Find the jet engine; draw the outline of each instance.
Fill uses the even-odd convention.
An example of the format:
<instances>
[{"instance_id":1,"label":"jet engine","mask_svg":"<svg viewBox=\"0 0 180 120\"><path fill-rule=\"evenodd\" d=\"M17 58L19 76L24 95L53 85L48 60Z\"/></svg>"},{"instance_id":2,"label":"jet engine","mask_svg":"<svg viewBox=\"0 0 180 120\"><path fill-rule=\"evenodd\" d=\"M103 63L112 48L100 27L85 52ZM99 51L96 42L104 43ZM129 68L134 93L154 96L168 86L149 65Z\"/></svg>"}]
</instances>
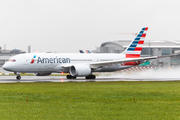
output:
<instances>
[{"instance_id":1,"label":"jet engine","mask_svg":"<svg viewBox=\"0 0 180 120\"><path fill-rule=\"evenodd\" d=\"M51 73L34 73L35 76L47 76L51 75Z\"/></svg>"},{"instance_id":2,"label":"jet engine","mask_svg":"<svg viewBox=\"0 0 180 120\"><path fill-rule=\"evenodd\" d=\"M70 71L71 76L81 77L86 76L92 75L91 74L91 68L87 65L80 64L76 64L76 65L71 66Z\"/></svg>"}]
</instances>

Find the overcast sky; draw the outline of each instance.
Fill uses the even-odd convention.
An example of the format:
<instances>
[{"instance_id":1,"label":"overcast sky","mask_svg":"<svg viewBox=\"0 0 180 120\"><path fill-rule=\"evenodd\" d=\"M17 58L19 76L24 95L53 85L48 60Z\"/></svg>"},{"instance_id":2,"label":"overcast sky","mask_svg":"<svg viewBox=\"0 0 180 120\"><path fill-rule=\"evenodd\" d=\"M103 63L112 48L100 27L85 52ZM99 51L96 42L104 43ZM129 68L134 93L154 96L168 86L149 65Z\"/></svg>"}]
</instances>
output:
<instances>
[{"instance_id":1,"label":"overcast sky","mask_svg":"<svg viewBox=\"0 0 180 120\"><path fill-rule=\"evenodd\" d=\"M88 49L92 50L96 49L95 46L100 46L103 42L119 40L132 40L135 36L128 34L110 34L113 33L135 33L140 31L142 27L149 27L147 35L146 40L180 40L180 1L178 0L0 0L0 45L3 49L6 43L6 49L21 49L27 51L27 47L31 45L32 52L38 51L45 52L49 51L64 52L78 52L79 49L85 50Z\"/></svg>"}]
</instances>

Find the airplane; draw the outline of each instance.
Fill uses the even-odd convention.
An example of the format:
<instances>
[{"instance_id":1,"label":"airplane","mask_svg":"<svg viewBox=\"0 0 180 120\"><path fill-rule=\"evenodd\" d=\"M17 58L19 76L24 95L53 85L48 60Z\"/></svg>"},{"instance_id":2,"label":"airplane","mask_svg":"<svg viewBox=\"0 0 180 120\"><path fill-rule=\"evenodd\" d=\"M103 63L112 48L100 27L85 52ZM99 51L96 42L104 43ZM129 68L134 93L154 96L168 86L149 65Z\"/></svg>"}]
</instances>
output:
<instances>
[{"instance_id":1,"label":"airplane","mask_svg":"<svg viewBox=\"0 0 180 120\"><path fill-rule=\"evenodd\" d=\"M80 53L84 53L83 50L79 50Z\"/></svg>"},{"instance_id":2,"label":"airplane","mask_svg":"<svg viewBox=\"0 0 180 120\"><path fill-rule=\"evenodd\" d=\"M86 50L87 53L91 53L90 50Z\"/></svg>"},{"instance_id":3,"label":"airplane","mask_svg":"<svg viewBox=\"0 0 180 120\"><path fill-rule=\"evenodd\" d=\"M36 76L46 76L51 74L52 73L68 73L70 74L65 77L68 79L76 79L76 77L84 77L87 79L94 79L97 77L92 73L97 72L111 72L125 69L136 66L149 60L158 58L158 56L146 57L140 57L140 56L148 28L149 27L144 27L130 44L122 53L118 54L113 53L95 54L70 53L32 53L22 54L16 55L12 57L3 65L3 69L9 71L13 72L17 75L15 79L20 80L21 78L20 73L35 73Z\"/></svg>"},{"instance_id":4,"label":"airplane","mask_svg":"<svg viewBox=\"0 0 180 120\"><path fill-rule=\"evenodd\" d=\"M86 50L86 53L91 53L90 50ZM84 53L83 50L79 50L80 53Z\"/></svg>"}]
</instances>

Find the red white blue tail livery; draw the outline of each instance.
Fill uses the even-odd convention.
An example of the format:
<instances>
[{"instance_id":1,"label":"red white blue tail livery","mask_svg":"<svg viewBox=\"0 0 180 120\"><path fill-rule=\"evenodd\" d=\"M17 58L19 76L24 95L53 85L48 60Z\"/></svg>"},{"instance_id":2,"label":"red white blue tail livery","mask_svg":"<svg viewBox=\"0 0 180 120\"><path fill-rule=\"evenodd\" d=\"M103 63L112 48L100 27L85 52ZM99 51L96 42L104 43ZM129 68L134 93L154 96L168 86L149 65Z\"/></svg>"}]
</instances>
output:
<instances>
[{"instance_id":1,"label":"red white blue tail livery","mask_svg":"<svg viewBox=\"0 0 180 120\"><path fill-rule=\"evenodd\" d=\"M126 58L136 58L140 57L140 56L144 42L148 28L149 27L146 27L142 28L142 29L138 34L136 37L127 48L124 52L124 53L126 56Z\"/></svg>"}]
</instances>

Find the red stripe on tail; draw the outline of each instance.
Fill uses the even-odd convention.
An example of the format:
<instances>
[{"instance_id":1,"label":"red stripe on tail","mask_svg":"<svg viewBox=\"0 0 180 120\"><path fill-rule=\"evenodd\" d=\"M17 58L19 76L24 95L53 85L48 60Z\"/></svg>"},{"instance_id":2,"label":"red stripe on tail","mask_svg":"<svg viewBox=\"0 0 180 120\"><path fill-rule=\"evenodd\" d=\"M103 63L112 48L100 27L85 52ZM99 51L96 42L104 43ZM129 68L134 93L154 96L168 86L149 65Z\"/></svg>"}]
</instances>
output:
<instances>
[{"instance_id":1,"label":"red stripe on tail","mask_svg":"<svg viewBox=\"0 0 180 120\"><path fill-rule=\"evenodd\" d=\"M141 38L142 37L146 37L146 34L142 34Z\"/></svg>"},{"instance_id":2,"label":"red stripe on tail","mask_svg":"<svg viewBox=\"0 0 180 120\"><path fill-rule=\"evenodd\" d=\"M142 49L142 47L136 47L134 51L141 51Z\"/></svg>"},{"instance_id":3,"label":"red stripe on tail","mask_svg":"<svg viewBox=\"0 0 180 120\"><path fill-rule=\"evenodd\" d=\"M144 44L144 41L139 41L138 44Z\"/></svg>"},{"instance_id":4,"label":"red stripe on tail","mask_svg":"<svg viewBox=\"0 0 180 120\"><path fill-rule=\"evenodd\" d=\"M126 54L126 58L136 58L140 57L140 54Z\"/></svg>"}]
</instances>

